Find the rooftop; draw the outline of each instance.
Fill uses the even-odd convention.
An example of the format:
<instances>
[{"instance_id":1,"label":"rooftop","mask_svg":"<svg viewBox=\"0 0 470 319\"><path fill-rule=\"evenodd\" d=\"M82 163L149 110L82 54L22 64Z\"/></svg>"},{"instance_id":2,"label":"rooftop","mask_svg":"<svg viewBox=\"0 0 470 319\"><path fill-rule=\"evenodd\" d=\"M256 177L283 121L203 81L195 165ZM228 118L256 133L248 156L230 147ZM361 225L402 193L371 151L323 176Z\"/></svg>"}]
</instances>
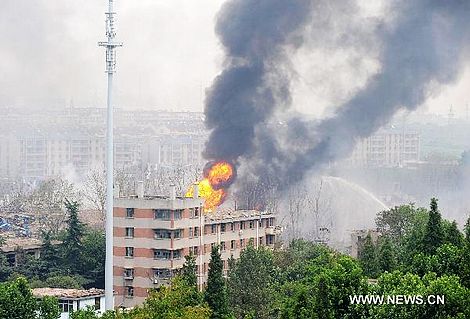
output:
<instances>
[{"instance_id":1,"label":"rooftop","mask_svg":"<svg viewBox=\"0 0 470 319\"><path fill-rule=\"evenodd\" d=\"M92 288L87 290L81 289L73 289L53 288L49 288L37 288L33 289L33 295L39 298L47 296L50 296L62 299L77 299L89 297L96 297L104 295L104 290L100 289Z\"/></svg>"},{"instance_id":2,"label":"rooftop","mask_svg":"<svg viewBox=\"0 0 470 319\"><path fill-rule=\"evenodd\" d=\"M209 213L205 215L206 219L212 220L237 219L244 218L257 217L273 215L273 214L268 212L255 210L237 210L229 208L225 208L223 209L219 209L215 212L213 213Z\"/></svg>"}]
</instances>

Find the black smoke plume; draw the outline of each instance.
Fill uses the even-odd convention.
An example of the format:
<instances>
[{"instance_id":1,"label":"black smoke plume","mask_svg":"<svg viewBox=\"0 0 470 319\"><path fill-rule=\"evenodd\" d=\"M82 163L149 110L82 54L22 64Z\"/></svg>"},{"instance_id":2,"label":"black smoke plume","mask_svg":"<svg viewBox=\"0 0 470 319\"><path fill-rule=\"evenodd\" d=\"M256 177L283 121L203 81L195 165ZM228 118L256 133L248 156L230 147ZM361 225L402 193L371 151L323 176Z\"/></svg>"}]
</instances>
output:
<instances>
[{"instance_id":1,"label":"black smoke plume","mask_svg":"<svg viewBox=\"0 0 470 319\"><path fill-rule=\"evenodd\" d=\"M322 168L327 164L343 158L349 155L358 139L366 137L388 122L397 111L403 108L413 110L423 103L436 87L455 81L460 74L465 51L470 39L470 0L430 0L396 1L388 14L394 17L392 24L377 23L373 33L378 42L369 45L379 46L381 69L349 101L337 107L333 115L319 122L313 122L288 113L291 102L290 87L292 75L290 67L289 54L295 48L309 42L311 38L324 38L326 31L331 30L328 25L335 19L335 6L344 10L345 5L350 6L351 17L358 10L354 1L339 1L231 0L223 7L218 19L216 30L227 53L227 61L224 71L215 80L208 92L205 111L207 127L212 130L204 155L209 159L227 159L241 164L239 178L243 182L253 178L263 184L274 176L276 188L284 188L301 180L309 170ZM316 11L333 8L329 19L312 20L313 16L323 16ZM361 32L348 36L345 40L361 41ZM289 119L280 125L275 119L278 115ZM303 32L308 25L313 25L313 33Z\"/></svg>"}]
</instances>

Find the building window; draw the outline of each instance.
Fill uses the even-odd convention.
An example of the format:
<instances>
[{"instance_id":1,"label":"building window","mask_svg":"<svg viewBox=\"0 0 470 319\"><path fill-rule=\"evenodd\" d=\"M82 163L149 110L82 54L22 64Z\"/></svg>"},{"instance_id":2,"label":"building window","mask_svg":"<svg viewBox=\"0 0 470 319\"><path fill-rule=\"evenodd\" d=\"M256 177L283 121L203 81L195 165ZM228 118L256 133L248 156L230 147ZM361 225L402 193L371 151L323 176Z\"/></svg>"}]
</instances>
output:
<instances>
[{"instance_id":1,"label":"building window","mask_svg":"<svg viewBox=\"0 0 470 319\"><path fill-rule=\"evenodd\" d=\"M177 220L182 219L183 211L184 210L175 210L174 213L174 220Z\"/></svg>"},{"instance_id":2,"label":"building window","mask_svg":"<svg viewBox=\"0 0 470 319\"><path fill-rule=\"evenodd\" d=\"M217 229L217 225L213 224L212 226L211 224L211 232L212 234L216 233Z\"/></svg>"},{"instance_id":3,"label":"building window","mask_svg":"<svg viewBox=\"0 0 470 319\"><path fill-rule=\"evenodd\" d=\"M171 257L171 251L167 250L154 249L154 259L170 259Z\"/></svg>"},{"instance_id":4,"label":"building window","mask_svg":"<svg viewBox=\"0 0 470 319\"><path fill-rule=\"evenodd\" d=\"M171 270L169 269L154 269L154 278L158 278L163 279L171 278Z\"/></svg>"},{"instance_id":5,"label":"building window","mask_svg":"<svg viewBox=\"0 0 470 319\"><path fill-rule=\"evenodd\" d=\"M134 247L126 247L125 250L125 255L126 257L130 257L130 258L134 257Z\"/></svg>"},{"instance_id":6,"label":"building window","mask_svg":"<svg viewBox=\"0 0 470 319\"><path fill-rule=\"evenodd\" d=\"M190 227L189 230L189 238L193 238L193 233L194 231L192 227Z\"/></svg>"},{"instance_id":7,"label":"building window","mask_svg":"<svg viewBox=\"0 0 470 319\"><path fill-rule=\"evenodd\" d=\"M124 271L124 278L127 279L133 279L134 277L134 269L132 268L125 268Z\"/></svg>"},{"instance_id":8,"label":"building window","mask_svg":"<svg viewBox=\"0 0 470 319\"><path fill-rule=\"evenodd\" d=\"M157 239L171 239L171 231L166 229L154 229L154 238Z\"/></svg>"},{"instance_id":9,"label":"building window","mask_svg":"<svg viewBox=\"0 0 470 319\"><path fill-rule=\"evenodd\" d=\"M101 308L101 297L95 297L95 310L100 310Z\"/></svg>"},{"instance_id":10,"label":"building window","mask_svg":"<svg viewBox=\"0 0 470 319\"><path fill-rule=\"evenodd\" d=\"M156 209L154 212L154 217L155 219L166 220L170 220L171 216L171 211L167 209Z\"/></svg>"},{"instance_id":11,"label":"building window","mask_svg":"<svg viewBox=\"0 0 470 319\"><path fill-rule=\"evenodd\" d=\"M73 312L73 301L71 300L59 300L59 308L62 313L66 313Z\"/></svg>"},{"instance_id":12,"label":"building window","mask_svg":"<svg viewBox=\"0 0 470 319\"><path fill-rule=\"evenodd\" d=\"M194 227L194 237L199 237L199 227Z\"/></svg>"},{"instance_id":13,"label":"building window","mask_svg":"<svg viewBox=\"0 0 470 319\"><path fill-rule=\"evenodd\" d=\"M240 228L241 230L245 229L245 223L246 222L242 221L240 223Z\"/></svg>"},{"instance_id":14,"label":"building window","mask_svg":"<svg viewBox=\"0 0 470 319\"><path fill-rule=\"evenodd\" d=\"M225 251L226 249L226 243L225 242L221 242L221 251Z\"/></svg>"},{"instance_id":15,"label":"building window","mask_svg":"<svg viewBox=\"0 0 470 319\"><path fill-rule=\"evenodd\" d=\"M221 231L222 233L226 232L226 225L227 224L223 223L220 225Z\"/></svg>"},{"instance_id":16,"label":"building window","mask_svg":"<svg viewBox=\"0 0 470 319\"><path fill-rule=\"evenodd\" d=\"M181 250L176 250L174 251L173 252L173 259L179 259L182 257L182 253Z\"/></svg>"},{"instance_id":17,"label":"building window","mask_svg":"<svg viewBox=\"0 0 470 319\"><path fill-rule=\"evenodd\" d=\"M240 239L240 248L244 248L245 246L245 239L241 238L243 239Z\"/></svg>"},{"instance_id":18,"label":"building window","mask_svg":"<svg viewBox=\"0 0 470 319\"><path fill-rule=\"evenodd\" d=\"M254 228L254 221L250 221L249 224L249 228L252 229Z\"/></svg>"},{"instance_id":19,"label":"building window","mask_svg":"<svg viewBox=\"0 0 470 319\"><path fill-rule=\"evenodd\" d=\"M134 295L134 287L132 286L126 286L125 289L125 293L126 297L133 297Z\"/></svg>"},{"instance_id":20,"label":"building window","mask_svg":"<svg viewBox=\"0 0 470 319\"><path fill-rule=\"evenodd\" d=\"M231 240L230 247L231 251L232 250L236 249L236 244L235 240Z\"/></svg>"},{"instance_id":21,"label":"building window","mask_svg":"<svg viewBox=\"0 0 470 319\"><path fill-rule=\"evenodd\" d=\"M134 227L126 227L125 232L125 236L129 238L133 238L134 236Z\"/></svg>"},{"instance_id":22,"label":"building window","mask_svg":"<svg viewBox=\"0 0 470 319\"><path fill-rule=\"evenodd\" d=\"M276 236L268 235L266 237L266 244L269 245L273 245L274 243L274 237Z\"/></svg>"},{"instance_id":23,"label":"building window","mask_svg":"<svg viewBox=\"0 0 470 319\"><path fill-rule=\"evenodd\" d=\"M126 211L126 218L134 218L134 208L127 208Z\"/></svg>"},{"instance_id":24,"label":"building window","mask_svg":"<svg viewBox=\"0 0 470 319\"><path fill-rule=\"evenodd\" d=\"M196 207L194 209L194 215L195 217L199 217L199 209L200 208Z\"/></svg>"},{"instance_id":25,"label":"building window","mask_svg":"<svg viewBox=\"0 0 470 319\"><path fill-rule=\"evenodd\" d=\"M269 226L272 226L270 227L274 226L274 218L269 218Z\"/></svg>"},{"instance_id":26,"label":"building window","mask_svg":"<svg viewBox=\"0 0 470 319\"><path fill-rule=\"evenodd\" d=\"M230 225L229 228L230 226L230 231L234 231L235 230L234 225L234 223L232 222L228 224Z\"/></svg>"},{"instance_id":27,"label":"building window","mask_svg":"<svg viewBox=\"0 0 470 319\"><path fill-rule=\"evenodd\" d=\"M173 232L173 238L175 239L179 239L183 237L183 231L179 229L175 230Z\"/></svg>"},{"instance_id":28,"label":"building window","mask_svg":"<svg viewBox=\"0 0 470 319\"><path fill-rule=\"evenodd\" d=\"M199 247L198 246L194 246L193 249L194 255L198 255L199 251Z\"/></svg>"}]
</instances>

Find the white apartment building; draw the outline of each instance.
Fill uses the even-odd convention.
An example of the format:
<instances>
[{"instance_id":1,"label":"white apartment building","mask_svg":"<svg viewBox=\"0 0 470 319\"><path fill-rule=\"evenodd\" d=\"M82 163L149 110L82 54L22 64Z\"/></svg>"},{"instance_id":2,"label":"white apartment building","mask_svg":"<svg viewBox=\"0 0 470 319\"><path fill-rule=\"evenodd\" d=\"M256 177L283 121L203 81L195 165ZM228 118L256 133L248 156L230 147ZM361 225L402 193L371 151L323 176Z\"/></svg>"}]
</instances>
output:
<instances>
[{"instance_id":1,"label":"white apartment building","mask_svg":"<svg viewBox=\"0 0 470 319\"><path fill-rule=\"evenodd\" d=\"M381 130L373 135L357 142L355 149L347 161L351 166L384 167L398 167L405 166L409 163L418 162L420 159L420 135L415 132L405 132L397 130Z\"/></svg>"}]
</instances>

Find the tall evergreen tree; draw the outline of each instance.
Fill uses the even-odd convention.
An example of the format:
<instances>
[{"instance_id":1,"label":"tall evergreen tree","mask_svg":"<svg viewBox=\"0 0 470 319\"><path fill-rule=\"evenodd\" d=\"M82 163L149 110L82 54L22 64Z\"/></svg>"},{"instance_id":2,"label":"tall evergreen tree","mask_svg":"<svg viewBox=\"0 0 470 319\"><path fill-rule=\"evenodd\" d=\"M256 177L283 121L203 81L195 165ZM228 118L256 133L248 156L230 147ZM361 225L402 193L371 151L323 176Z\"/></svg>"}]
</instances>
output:
<instances>
[{"instance_id":1,"label":"tall evergreen tree","mask_svg":"<svg viewBox=\"0 0 470 319\"><path fill-rule=\"evenodd\" d=\"M80 266L80 260L82 249L82 243L81 241L84 234L84 225L80 221L78 217L79 206L78 202L74 201L70 201L66 198L65 204L68 215L66 234L63 242L62 247L66 264L72 269Z\"/></svg>"},{"instance_id":2,"label":"tall evergreen tree","mask_svg":"<svg viewBox=\"0 0 470 319\"><path fill-rule=\"evenodd\" d=\"M191 253L191 254L185 256L185 264L183 265L181 273L182 279L185 283L189 286L197 287L197 270L196 259L195 255Z\"/></svg>"},{"instance_id":3,"label":"tall evergreen tree","mask_svg":"<svg viewBox=\"0 0 470 319\"><path fill-rule=\"evenodd\" d=\"M12 272L12 268L8 262L6 255L2 252L0 252L0 282L6 281L9 276L10 276Z\"/></svg>"},{"instance_id":4,"label":"tall evergreen tree","mask_svg":"<svg viewBox=\"0 0 470 319\"><path fill-rule=\"evenodd\" d=\"M223 264L219 250L219 246L213 246L211 253L211 259L209 265L207 287L205 291L205 300L211 309L212 310L211 319L223 319L230 318L230 312L228 304L228 298L225 280L223 277Z\"/></svg>"},{"instance_id":5,"label":"tall evergreen tree","mask_svg":"<svg viewBox=\"0 0 470 319\"><path fill-rule=\"evenodd\" d=\"M192 306L196 306L201 303L202 299L202 294L198 291L197 282L197 273L196 256L192 253L185 256L185 263L183 266L181 273L181 278L182 284L187 287L187 294L188 304Z\"/></svg>"},{"instance_id":6,"label":"tall evergreen tree","mask_svg":"<svg viewBox=\"0 0 470 319\"><path fill-rule=\"evenodd\" d=\"M444 233L443 231L441 215L438 209L437 199L432 197L430 207L429 217L424 236L423 240L423 244L424 252L430 255L434 254L439 246L441 246L444 240Z\"/></svg>"},{"instance_id":7,"label":"tall evergreen tree","mask_svg":"<svg viewBox=\"0 0 470 319\"><path fill-rule=\"evenodd\" d=\"M379 269L378 265L377 258L376 248L373 242L370 234L368 234L365 239L360 250L359 256L359 260L362 268L364 272L368 277L373 278L377 276Z\"/></svg>"},{"instance_id":8,"label":"tall evergreen tree","mask_svg":"<svg viewBox=\"0 0 470 319\"><path fill-rule=\"evenodd\" d=\"M463 236L459 229L458 228L457 222L455 220L451 223L450 224L447 220L444 234L445 232L445 243L451 244L457 247L461 248L463 243Z\"/></svg>"},{"instance_id":9,"label":"tall evergreen tree","mask_svg":"<svg viewBox=\"0 0 470 319\"><path fill-rule=\"evenodd\" d=\"M48 272L52 272L56 270L60 264L60 261L59 252L56 246L52 244L52 241L50 231L43 234L43 243L41 251L41 259L44 263L44 265L48 271Z\"/></svg>"},{"instance_id":10,"label":"tall evergreen tree","mask_svg":"<svg viewBox=\"0 0 470 319\"><path fill-rule=\"evenodd\" d=\"M386 236L384 236L381 240L380 247L379 245L378 260L378 265L381 271L386 272L384 271L390 272L394 270L396 265L396 260L391 240Z\"/></svg>"}]
</instances>

